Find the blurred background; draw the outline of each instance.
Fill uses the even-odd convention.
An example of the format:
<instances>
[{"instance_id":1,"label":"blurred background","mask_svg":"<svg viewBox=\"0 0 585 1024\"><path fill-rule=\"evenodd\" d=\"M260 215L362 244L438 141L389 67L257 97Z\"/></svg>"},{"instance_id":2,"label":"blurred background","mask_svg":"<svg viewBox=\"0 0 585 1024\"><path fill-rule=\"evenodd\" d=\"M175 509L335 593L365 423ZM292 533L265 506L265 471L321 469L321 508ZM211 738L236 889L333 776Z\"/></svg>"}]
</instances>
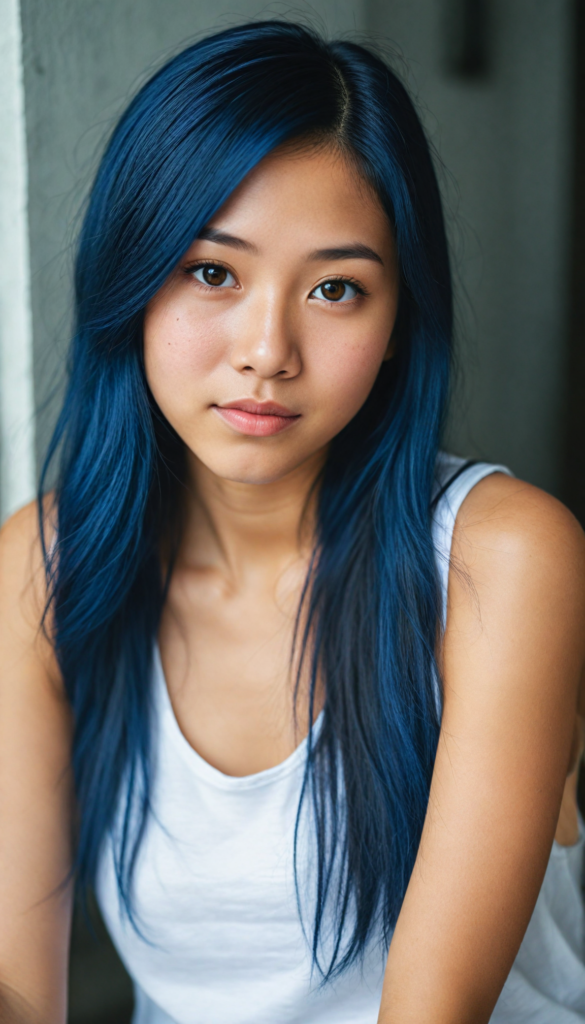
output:
<instances>
[{"instance_id":1,"label":"blurred background","mask_svg":"<svg viewBox=\"0 0 585 1024\"><path fill-rule=\"evenodd\" d=\"M327 33L376 45L411 88L435 150L452 242L457 300L458 379L447 442L455 453L505 463L517 474L563 498L585 522L585 287L585 5L582 0L314 0L292 4L229 0L0 0L0 311L0 499L4 516L31 497L57 408L70 326L72 253L82 204L103 145L120 111L147 76L174 52L204 33L254 17L282 17L305 22ZM76 920L72 944L70 1024L121 1024L131 1019L131 986L96 917L93 936L81 919Z\"/></svg>"}]
</instances>

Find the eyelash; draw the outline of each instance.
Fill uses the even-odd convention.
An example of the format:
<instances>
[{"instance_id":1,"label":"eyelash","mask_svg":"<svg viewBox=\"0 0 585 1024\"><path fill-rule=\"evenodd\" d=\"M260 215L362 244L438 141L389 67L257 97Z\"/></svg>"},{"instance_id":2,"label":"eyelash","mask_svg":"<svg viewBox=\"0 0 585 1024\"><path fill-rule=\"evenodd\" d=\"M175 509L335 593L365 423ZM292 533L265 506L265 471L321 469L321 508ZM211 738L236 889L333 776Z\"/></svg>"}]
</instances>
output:
<instances>
[{"instance_id":1,"label":"eyelash","mask_svg":"<svg viewBox=\"0 0 585 1024\"><path fill-rule=\"evenodd\" d=\"M340 275L331 278L327 278L321 282L312 290L311 294L323 285L329 282L340 282L349 284L354 287L359 296L367 296L369 293L365 287L355 279L349 276ZM225 265L218 261L208 259L195 262L187 265L182 269L187 276L192 276L196 270L206 266L211 266L220 267L227 270L232 273ZM197 281L198 285L209 291L219 291L218 286L204 284L203 282ZM330 301L330 305L341 305L342 303L331 300L322 299L318 301Z\"/></svg>"},{"instance_id":2,"label":"eyelash","mask_svg":"<svg viewBox=\"0 0 585 1024\"><path fill-rule=\"evenodd\" d=\"M195 271L204 267L211 266L224 269L234 276L227 266L218 261L208 259L191 263L183 267L183 271L187 276L192 277ZM198 280L197 281L198 285L208 291L216 291L220 290L218 286L208 285Z\"/></svg>"},{"instance_id":3,"label":"eyelash","mask_svg":"<svg viewBox=\"0 0 585 1024\"><path fill-rule=\"evenodd\" d=\"M315 291L320 287L330 282L339 282L348 284L352 286L360 296L367 296L369 293L366 288L355 279L349 276L338 275L334 277L325 279L312 290ZM341 303L330 300L330 305L340 305ZM329 300L320 300L324 302ZM347 300L351 302L356 300Z\"/></svg>"}]
</instances>

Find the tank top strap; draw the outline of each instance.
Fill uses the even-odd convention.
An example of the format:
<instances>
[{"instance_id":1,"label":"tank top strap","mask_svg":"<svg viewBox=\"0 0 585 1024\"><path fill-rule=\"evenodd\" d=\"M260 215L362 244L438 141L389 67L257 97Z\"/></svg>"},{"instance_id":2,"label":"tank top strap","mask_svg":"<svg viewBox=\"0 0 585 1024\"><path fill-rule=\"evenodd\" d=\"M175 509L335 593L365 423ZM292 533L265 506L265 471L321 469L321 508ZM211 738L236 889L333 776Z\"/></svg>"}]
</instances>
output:
<instances>
[{"instance_id":1,"label":"tank top strap","mask_svg":"<svg viewBox=\"0 0 585 1024\"><path fill-rule=\"evenodd\" d=\"M504 473L509 476L513 475L506 466L473 460L467 460L441 452L437 458L434 492L431 505L432 517L432 534L441 591L442 617L443 629L446 625L448 581L454 526L458 512L464 500L474 486L481 480L494 473Z\"/></svg>"}]
</instances>

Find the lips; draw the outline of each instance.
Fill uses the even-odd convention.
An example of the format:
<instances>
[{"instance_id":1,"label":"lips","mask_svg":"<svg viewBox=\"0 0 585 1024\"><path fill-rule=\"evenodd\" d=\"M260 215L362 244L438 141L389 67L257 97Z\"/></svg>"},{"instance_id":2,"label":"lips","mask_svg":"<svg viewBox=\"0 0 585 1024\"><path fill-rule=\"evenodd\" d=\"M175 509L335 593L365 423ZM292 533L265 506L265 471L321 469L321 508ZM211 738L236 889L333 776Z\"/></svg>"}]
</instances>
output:
<instances>
[{"instance_id":1,"label":"lips","mask_svg":"<svg viewBox=\"0 0 585 1024\"><path fill-rule=\"evenodd\" d=\"M277 403L269 401L264 402L244 398L212 407L222 420L239 433L251 436L262 437L271 436L289 428L300 419L300 415Z\"/></svg>"}]
</instances>

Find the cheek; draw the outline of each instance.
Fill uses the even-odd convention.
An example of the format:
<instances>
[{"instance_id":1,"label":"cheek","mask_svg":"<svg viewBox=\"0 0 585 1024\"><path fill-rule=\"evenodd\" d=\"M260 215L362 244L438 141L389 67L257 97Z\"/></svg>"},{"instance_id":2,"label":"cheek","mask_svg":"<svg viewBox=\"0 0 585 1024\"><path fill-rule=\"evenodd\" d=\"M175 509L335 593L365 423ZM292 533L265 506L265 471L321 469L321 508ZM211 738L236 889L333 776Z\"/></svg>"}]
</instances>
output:
<instances>
[{"instance_id":1,"label":"cheek","mask_svg":"<svg viewBox=\"0 0 585 1024\"><path fill-rule=\"evenodd\" d=\"M147 309L144 325L144 360L147 379L153 395L163 411L167 415L169 403L179 410L182 402L189 400L191 411L193 407L194 390L205 382L221 362L223 354L222 335L219 324L200 315L196 316L180 303L161 302Z\"/></svg>"},{"instance_id":2,"label":"cheek","mask_svg":"<svg viewBox=\"0 0 585 1024\"><path fill-rule=\"evenodd\" d=\"M355 333L340 342L339 336L328 346L326 337L322 339L313 357L312 376L318 384L322 416L328 418L334 433L342 429L359 410L366 400L372 388L387 350L391 330L375 328L359 332L359 341L355 337Z\"/></svg>"}]
</instances>

